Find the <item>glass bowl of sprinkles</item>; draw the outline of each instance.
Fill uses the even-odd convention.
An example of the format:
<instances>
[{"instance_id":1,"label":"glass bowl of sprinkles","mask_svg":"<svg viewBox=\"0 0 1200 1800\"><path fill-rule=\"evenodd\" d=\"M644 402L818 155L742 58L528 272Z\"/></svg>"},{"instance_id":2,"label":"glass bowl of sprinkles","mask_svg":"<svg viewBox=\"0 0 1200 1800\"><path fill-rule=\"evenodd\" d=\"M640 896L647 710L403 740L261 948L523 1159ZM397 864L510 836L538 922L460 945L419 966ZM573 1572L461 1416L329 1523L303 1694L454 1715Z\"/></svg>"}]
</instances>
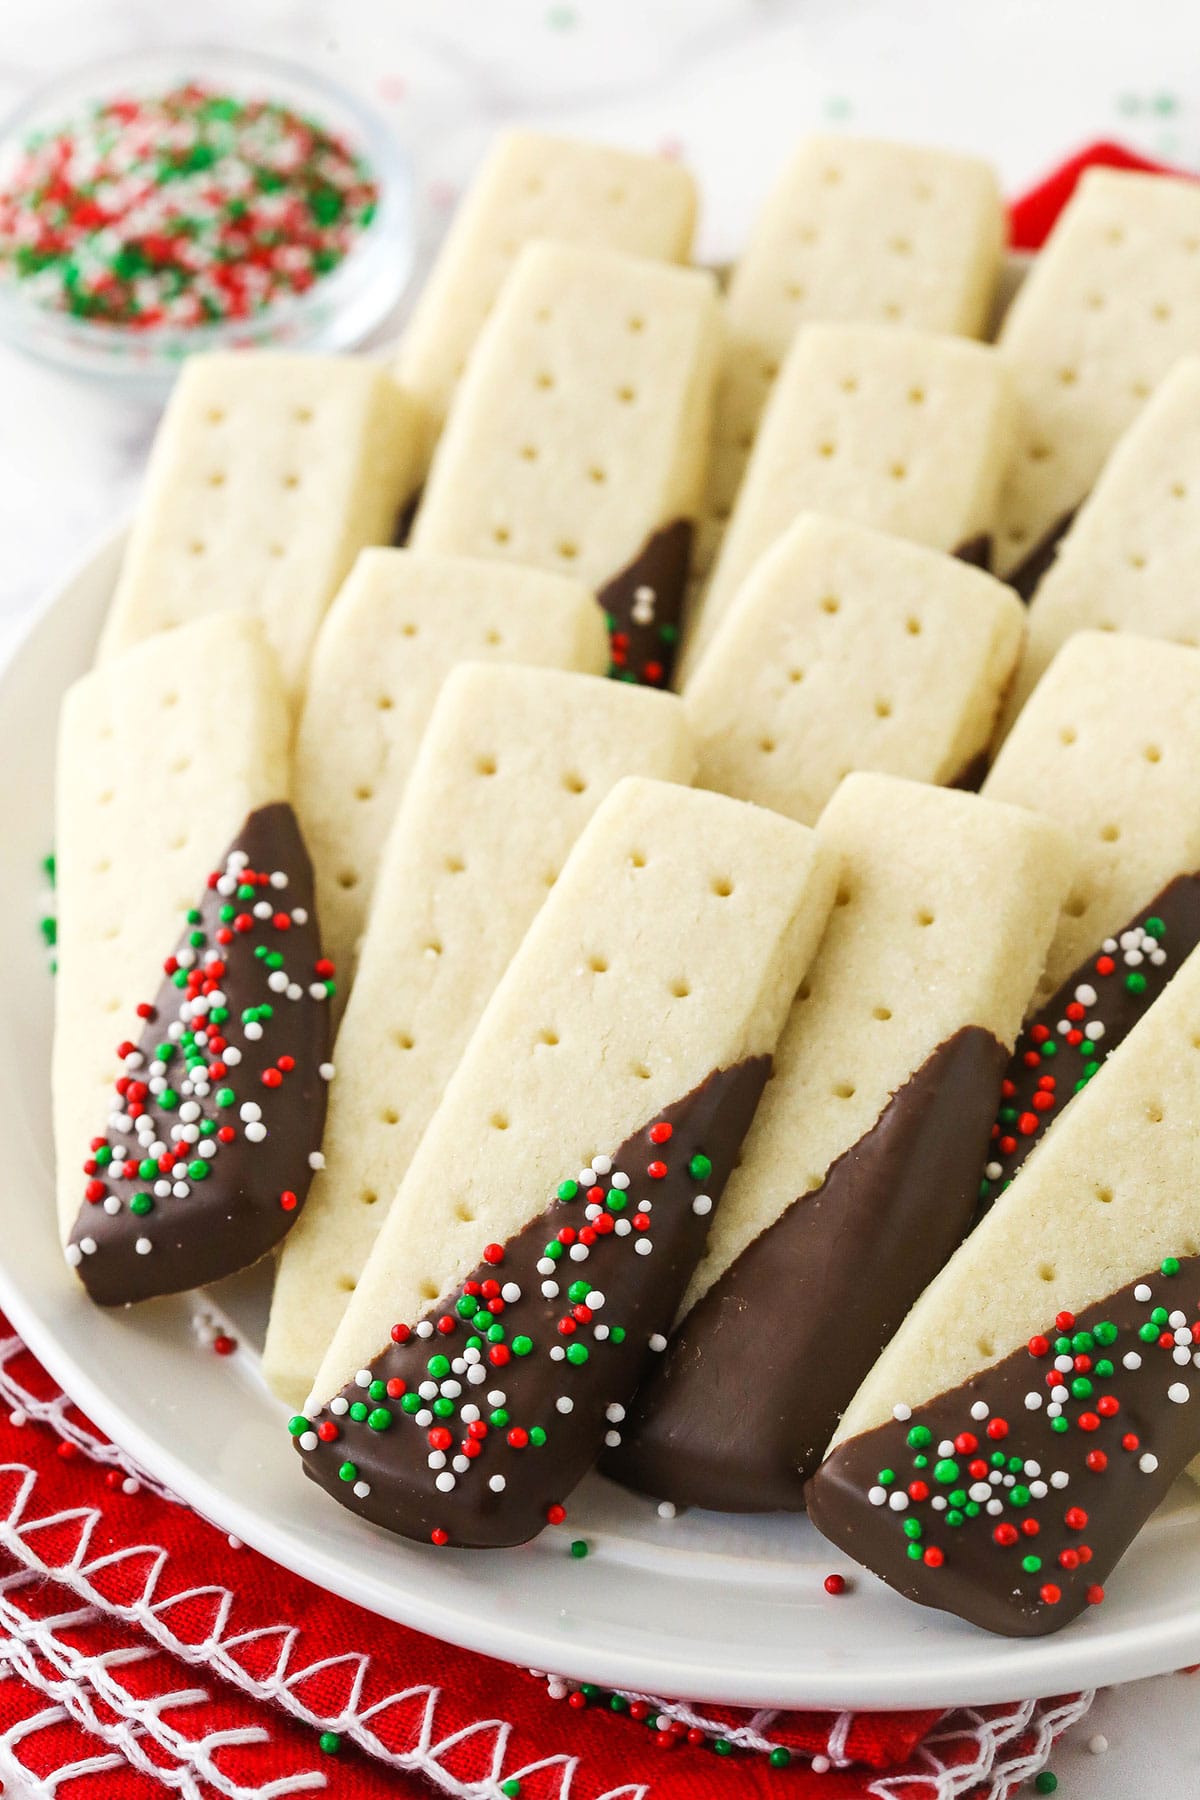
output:
<instances>
[{"instance_id":1,"label":"glass bowl of sprinkles","mask_svg":"<svg viewBox=\"0 0 1200 1800\"><path fill-rule=\"evenodd\" d=\"M361 343L396 307L412 267L411 171L385 123L357 96L302 66L260 54L212 47L183 47L112 58L80 68L38 92L0 126L0 334L13 346L74 373L159 395L168 387L181 360L194 351L250 347L336 351Z\"/></svg>"}]
</instances>

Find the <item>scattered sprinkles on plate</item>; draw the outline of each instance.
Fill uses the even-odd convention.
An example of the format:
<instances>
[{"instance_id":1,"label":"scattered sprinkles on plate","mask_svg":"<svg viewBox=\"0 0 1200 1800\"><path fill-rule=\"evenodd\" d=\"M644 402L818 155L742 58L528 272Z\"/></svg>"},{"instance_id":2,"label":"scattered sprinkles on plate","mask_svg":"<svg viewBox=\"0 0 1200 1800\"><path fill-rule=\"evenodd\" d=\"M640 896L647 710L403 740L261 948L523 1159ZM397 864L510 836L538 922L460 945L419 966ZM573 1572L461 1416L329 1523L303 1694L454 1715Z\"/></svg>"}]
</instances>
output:
<instances>
[{"instance_id":1,"label":"scattered sprinkles on plate","mask_svg":"<svg viewBox=\"0 0 1200 1800\"><path fill-rule=\"evenodd\" d=\"M263 99L244 99L192 81L159 94L113 98L79 119L31 136L6 189L0 192L0 276L21 282L42 306L97 323L140 331L162 325L184 329L256 315L280 299L303 293L343 261L374 216L379 191L371 171L342 138L285 105Z\"/></svg>"}]
</instances>

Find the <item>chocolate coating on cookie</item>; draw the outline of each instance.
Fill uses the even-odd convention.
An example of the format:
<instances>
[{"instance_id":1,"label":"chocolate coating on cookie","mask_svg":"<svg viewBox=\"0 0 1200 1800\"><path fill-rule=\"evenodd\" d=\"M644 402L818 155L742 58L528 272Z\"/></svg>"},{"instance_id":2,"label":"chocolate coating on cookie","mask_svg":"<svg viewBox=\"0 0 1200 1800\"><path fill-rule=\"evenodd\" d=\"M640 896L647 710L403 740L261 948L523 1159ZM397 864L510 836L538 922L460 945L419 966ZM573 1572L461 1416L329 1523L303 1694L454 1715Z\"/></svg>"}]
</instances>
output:
<instances>
[{"instance_id":1,"label":"chocolate coating on cookie","mask_svg":"<svg viewBox=\"0 0 1200 1800\"><path fill-rule=\"evenodd\" d=\"M1025 1346L925 1404L910 1409L899 1394L894 1419L837 1446L807 1488L809 1515L828 1538L907 1597L1005 1635L1032 1636L1053 1632L1104 1598L1104 1582L1172 1483L1200 1450L1200 1376L1193 1362L1200 1317L1200 1258L1173 1259L1079 1314L1061 1312Z\"/></svg>"},{"instance_id":2,"label":"chocolate coating on cookie","mask_svg":"<svg viewBox=\"0 0 1200 1800\"><path fill-rule=\"evenodd\" d=\"M690 521L678 520L654 532L631 563L605 583L596 596L608 619L612 652L610 675L654 686L668 686L674 665L691 558L693 527Z\"/></svg>"},{"instance_id":3,"label":"chocolate coating on cookie","mask_svg":"<svg viewBox=\"0 0 1200 1800\"><path fill-rule=\"evenodd\" d=\"M83 1202L65 1252L94 1301L114 1306L206 1284L254 1263L283 1238L303 1206L319 1150L325 1115L333 967L322 958L309 859L291 806L277 802L254 811L215 868L172 955L154 1003L139 1008L141 1035L119 1046L122 1070L105 1134L94 1140L83 1166Z\"/></svg>"},{"instance_id":4,"label":"chocolate coating on cookie","mask_svg":"<svg viewBox=\"0 0 1200 1800\"><path fill-rule=\"evenodd\" d=\"M970 1227L1006 1052L992 1034L972 1025L943 1043L893 1096L871 1129L832 1164L820 1189L796 1199L723 1273L688 1314L637 1396L623 1443L604 1459L604 1471L636 1488L677 1503L737 1511L800 1510L805 1482L816 1469L849 1400L923 1289L953 1253Z\"/></svg>"},{"instance_id":5,"label":"chocolate coating on cookie","mask_svg":"<svg viewBox=\"0 0 1200 1800\"><path fill-rule=\"evenodd\" d=\"M555 1198L506 1244L485 1246L479 1266L416 1322L395 1325L391 1344L312 1417L296 1416L290 1426L308 1476L361 1516L410 1538L466 1546L502 1546L524 1543L561 1515L563 1503L606 1445L614 1444L637 1383L664 1339L707 1238L709 1224L766 1081L771 1059L761 1055L713 1074L689 1095L664 1109L610 1155L596 1155L588 1168L563 1180Z\"/></svg>"}]
</instances>

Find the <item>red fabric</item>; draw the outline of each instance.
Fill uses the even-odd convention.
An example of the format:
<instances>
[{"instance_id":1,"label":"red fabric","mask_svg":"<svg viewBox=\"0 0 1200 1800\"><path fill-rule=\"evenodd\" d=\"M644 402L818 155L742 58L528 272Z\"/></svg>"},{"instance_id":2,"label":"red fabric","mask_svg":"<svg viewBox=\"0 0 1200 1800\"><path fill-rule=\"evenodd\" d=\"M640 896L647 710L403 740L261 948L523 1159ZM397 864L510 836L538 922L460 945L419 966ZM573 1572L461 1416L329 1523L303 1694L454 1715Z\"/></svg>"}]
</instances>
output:
<instances>
[{"instance_id":1,"label":"red fabric","mask_svg":"<svg viewBox=\"0 0 1200 1800\"><path fill-rule=\"evenodd\" d=\"M517 1778L523 1800L596 1800L611 1794L684 1800L729 1789L743 1795L860 1800L881 1792L874 1780L904 1776L906 1800L990 1799L1041 1764L1054 1734L1080 1704L1017 1705L947 1716L932 1712L874 1715L752 1714L656 1701L649 1710L701 1734L702 1742L660 1747L657 1730L609 1707L607 1695L577 1711L565 1697L565 1687L424 1637L329 1595L242 1546L133 1473L0 1320L0 1775L20 1768L41 1778L73 1769L54 1789L60 1800L150 1800L167 1786L209 1800L220 1794L280 1796L319 1790L337 1800L415 1799L435 1791L499 1794L501 1782ZM710 1746L718 1733L747 1746L722 1759ZM337 1755L322 1752L317 1735L328 1728L342 1734ZM795 1753L784 1770L770 1766L765 1751L775 1745ZM840 1765L814 1773L814 1755Z\"/></svg>"},{"instance_id":2,"label":"red fabric","mask_svg":"<svg viewBox=\"0 0 1200 1800\"><path fill-rule=\"evenodd\" d=\"M1084 172L1096 166L1185 176L1194 180L1194 173L1148 159L1116 142L1102 140L1090 144L1058 166L1039 183L1009 205L1011 247L1016 250L1035 251L1041 248Z\"/></svg>"}]
</instances>

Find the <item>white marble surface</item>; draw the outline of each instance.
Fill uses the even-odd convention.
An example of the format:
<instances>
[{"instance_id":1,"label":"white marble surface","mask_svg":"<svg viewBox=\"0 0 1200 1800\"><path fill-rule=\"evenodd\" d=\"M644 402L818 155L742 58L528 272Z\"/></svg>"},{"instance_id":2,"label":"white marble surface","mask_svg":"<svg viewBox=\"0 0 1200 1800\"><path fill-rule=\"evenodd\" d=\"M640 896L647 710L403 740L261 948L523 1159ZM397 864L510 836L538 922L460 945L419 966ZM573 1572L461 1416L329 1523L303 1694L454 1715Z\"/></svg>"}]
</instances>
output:
<instances>
[{"instance_id":1,"label":"white marble surface","mask_svg":"<svg viewBox=\"0 0 1200 1800\"><path fill-rule=\"evenodd\" d=\"M267 49L313 63L373 96L412 155L417 173L422 244L434 244L462 181L496 125L515 119L683 155L697 170L706 197L700 251L714 258L735 253L747 220L797 135L816 126L901 135L970 148L993 157L1010 192L1089 138L1114 135L1147 152L1200 168L1200 15L1190 0L773 0L209 0L201 11L147 0L0 0L0 108L8 108L70 61L190 38ZM131 506L153 424L148 408L60 377L0 349L0 663L42 595L88 542ZM1109 1692L1055 1759L1063 1800L1124 1800L1155 1790L1200 1796L1200 1712L1192 1679L1170 1677ZM1087 1748L1099 1732L1110 1744L1102 1755Z\"/></svg>"}]
</instances>

